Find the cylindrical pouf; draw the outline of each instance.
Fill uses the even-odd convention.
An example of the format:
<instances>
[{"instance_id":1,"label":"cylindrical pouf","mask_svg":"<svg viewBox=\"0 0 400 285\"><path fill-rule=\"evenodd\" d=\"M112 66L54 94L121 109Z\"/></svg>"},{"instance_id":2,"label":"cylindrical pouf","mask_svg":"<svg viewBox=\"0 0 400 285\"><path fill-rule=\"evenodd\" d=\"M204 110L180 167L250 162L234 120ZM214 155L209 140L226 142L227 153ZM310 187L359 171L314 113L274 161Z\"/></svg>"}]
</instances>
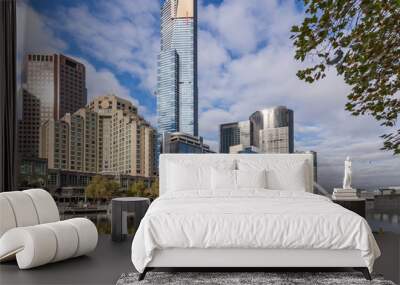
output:
<instances>
[{"instance_id":1,"label":"cylindrical pouf","mask_svg":"<svg viewBox=\"0 0 400 285\"><path fill-rule=\"evenodd\" d=\"M41 225L41 226L46 227L52 230L56 236L57 244L57 248L56 253L54 257L50 262L55 262L74 257L78 249L78 234L74 226L66 221L61 221L59 222L50 223Z\"/></svg>"},{"instance_id":2,"label":"cylindrical pouf","mask_svg":"<svg viewBox=\"0 0 400 285\"><path fill-rule=\"evenodd\" d=\"M37 212L32 200L29 195L21 191L13 191L9 192L4 192L0 194L6 198L9 202L13 210L17 227L22 227L35 225L39 224Z\"/></svg>"},{"instance_id":3,"label":"cylindrical pouf","mask_svg":"<svg viewBox=\"0 0 400 285\"><path fill-rule=\"evenodd\" d=\"M50 193L45 190L41 189L29 189L22 192L29 195L33 202L39 219L39 224L55 222L60 220L59 216L59 212L56 204L53 198Z\"/></svg>"},{"instance_id":4,"label":"cylindrical pouf","mask_svg":"<svg viewBox=\"0 0 400 285\"><path fill-rule=\"evenodd\" d=\"M20 269L27 269L45 264L51 262L56 254L57 246L56 236L52 230L41 225L27 227L15 228L8 231L0 238L0 254L4 257L11 254L11 255L16 253L17 262Z\"/></svg>"},{"instance_id":5,"label":"cylindrical pouf","mask_svg":"<svg viewBox=\"0 0 400 285\"><path fill-rule=\"evenodd\" d=\"M10 203L7 198L2 196L0 192L0 238L6 232L10 229L15 228L16 226L16 222L12 207Z\"/></svg>"},{"instance_id":6,"label":"cylindrical pouf","mask_svg":"<svg viewBox=\"0 0 400 285\"><path fill-rule=\"evenodd\" d=\"M92 251L96 248L98 240L98 233L96 227L93 222L88 219L84 218L72 218L74 219L64 220L74 226L78 234L78 248L74 256L75 257L88 253Z\"/></svg>"}]
</instances>

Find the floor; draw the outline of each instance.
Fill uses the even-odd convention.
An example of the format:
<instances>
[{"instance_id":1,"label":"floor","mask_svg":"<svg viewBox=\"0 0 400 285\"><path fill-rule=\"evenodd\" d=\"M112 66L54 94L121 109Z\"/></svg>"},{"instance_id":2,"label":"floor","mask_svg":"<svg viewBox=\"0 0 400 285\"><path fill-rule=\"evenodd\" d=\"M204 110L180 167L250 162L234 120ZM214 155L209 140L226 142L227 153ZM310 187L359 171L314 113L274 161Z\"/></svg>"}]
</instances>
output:
<instances>
[{"instance_id":1,"label":"floor","mask_svg":"<svg viewBox=\"0 0 400 285\"><path fill-rule=\"evenodd\" d=\"M115 284L122 273L135 271L130 260L130 248L132 238L120 243L115 243L110 240L110 235L100 235L97 249L89 255L36 268L29 270L19 270L15 262L4 263L0 265L0 285L33 284ZM391 233L383 233L375 235L377 241L382 252L382 256L376 261L374 271L384 275L385 279L391 280L400 285L400 235Z\"/></svg>"},{"instance_id":2,"label":"floor","mask_svg":"<svg viewBox=\"0 0 400 285\"><path fill-rule=\"evenodd\" d=\"M132 272L134 269L130 259L130 250L132 238L120 243L116 243L111 241L110 235L100 235L98 245L95 251L87 256L83 256L68 260L28 270L19 270L15 262L9 262L0 265L0 285L33 284L111 284L115 284L122 273L128 272Z\"/></svg>"}]
</instances>

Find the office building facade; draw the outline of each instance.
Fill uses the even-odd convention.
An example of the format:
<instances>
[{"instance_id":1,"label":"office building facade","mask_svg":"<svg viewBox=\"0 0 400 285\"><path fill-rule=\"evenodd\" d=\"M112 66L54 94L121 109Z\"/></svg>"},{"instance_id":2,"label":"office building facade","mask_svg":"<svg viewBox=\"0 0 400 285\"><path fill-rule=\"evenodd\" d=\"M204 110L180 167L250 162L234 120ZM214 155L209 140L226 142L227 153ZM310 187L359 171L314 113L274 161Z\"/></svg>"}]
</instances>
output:
<instances>
[{"instance_id":1,"label":"office building facade","mask_svg":"<svg viewBox=\"0 0 400 285\"><path fill-rule=\"evenodd\" d=\"M21 101L22 107L21 117L18 121L18 147L19 155L21 159L26 158L39 158L39 146L40 124L41 123L40 116L40 100L35 96L26 90L23 87L20 91L19 97Z\"/></svg>"},{"instance_id":2,"label":"office building facade","mask_svg":"<svg viewBox=\"0 0 400 285\"><path fill-rule=\"evenodd\" d=\"M121 174L145 176L148 177L154 175L155 170L153 169L154 165L153 161L155 156L154 152L155 134L155 130L147 122L133 114L125 114L123 110L118 110L113 113L111 124L111 154L110 158L111 166L109 172L115 174Z\"/></svg>"},{"instance_id":3,"label":"office building facade","mask_svg":"<svg viewBox=\"0 0 400 285\"><path fill-rule=\"evenodd\" d=\"M68 123L62 120L49 119L42 124L40 128L40 149L39 154L40 158L47 159L48 163L48 168L57 169L64 169L68 170L70 167L69 153L70 149L69 140L70 142L69 134L70 136L70 131Z\"/></svg>"},{"instance_id":4,"label":"office building facade","mask_svg":"<svg viewBox=\"0 0 400 285\"><path fill-rule=\"evenodd\" d=\"M42 124L40 140L40 157L47 159L49 168L88 173L100 173L106 175L125 175L149 177L154 176L156 172L155 165L155 154L156 132L152 126L137 114L137 108L128 101L112 95L97 97L85 108L81 108L72 114L68 113L60 120L51 119Z\"/></svg>"},{"instance_id":5,"label":"office building facade","mask_svg":"<svg viewBox=\"0 0 400 285\"><path fill-rule=\"evenodd\" d=\"M40 125L49 120L59 120L67 113L72 113L86 105L87 96L86 85L86 77L85 66L77 61L61 54L27 54L24 60L24 65L22 75L22 90L19 98L22 116L18 122L19 153L21 158L35 158L39 157L39 147Z\"/></svg>"},{"instance_id":6,"label":"office building facade","mask_svg":"<svg viewBox=\"0 0 400 285\"><path fill-rule=\"evenodd\" d=\"M294 149L294 134L293 115L293 111L283 106L279 106L277 107L270 108L257 111L250 116L250 144L258 148L261 153L293 153Z\"/></svg>"},{"instance_id":7,"label":"office building facade","mask_svg":"<svg viewBox=\"0 0 400 285\"><path fill-rule=\"evenodd\" d=\"M89 104L89 109L93 112L98 113L98 142L99 140L98 148L98 166L99 172L105 173L109 173L113 171L111 165L112 139L110 134L112 133L112 117L114 113L118 110L123 111L123 115L132 115L136 116L138 114L137 107L133 105L130 101L120 98L112 94L107 95L95 97Z\"/></svg>"},{"instance_id":8,"label":"office building facade","mask_svg":"<svg viewBox=\"0 0 400 285\"><path fill-rule=\"evenodd\" d=\"M241 144L238 145L230 146L229 151L230 154L235 154L252 153L259 153L259 149L258 151L257 147L251 146L245 146Z\"/></svg>"},{"instance_id":9,"label":"office building facade","mask_svg":"<svg viewBox=\"0 0 400 285\"><path fill-rule=\"evenodd\" d=\"M167 132L183 132L193 136L198 136L198 94L197 71L197 0L166 0L162 6L161 15L161 49L158 59L157 109L158 117L158 130L160 134Z\"/></svg>"},{"instance_id":10,"label":"office building facade","mask_svg":"<svg viewBox=\"0 0 400 285\"><path fill-rule=\"evenodd\" d=\"M85 106L87 102L86 75L85 66L81 63L71 58L61 54L28 54L25 58L25 64L23 72L23 87L40 101L40 113L42 122L52 118L56 120L60 119L67 113L72 113Z\"/></svg>"},{"instance_id":11,"label":"office building facade","mask_svg":"<svg viewBox=\"0 0 400 285\"><path fill-rule=\"evenodd\" d=\"M250 146L250 121L240 121L242 122L237 122L222 124L220 126L220 145L219 149L220 153L230 153L230 146L240 145L244 148Z\"/></svg>"},{"instance_id":12,"label":"office building facade","mask_svg":"<svg viewBox=\"0 0 400 285\"><path fill-rule=\"evenodd\" d=\"M61 120L69 124L69 144L70 148L69 153L69 169L73 171L97 172L99 171L98 166L98 114L85 108L81 108L72 114L67 113Z\"/></svg>"},{"instance_id":13,"label":"office building facade","mask_svg":"<svg viewBox=\"0 0 400 285\"><path fill-rule=\"evenodd\" d=\"M203 137L192 136L185 133L176 132L174 133L163 133L162 142L163 142L162 147L162 152L165 153L214 153L207 144L203 143Z\"/></svg>"}]
</instances>

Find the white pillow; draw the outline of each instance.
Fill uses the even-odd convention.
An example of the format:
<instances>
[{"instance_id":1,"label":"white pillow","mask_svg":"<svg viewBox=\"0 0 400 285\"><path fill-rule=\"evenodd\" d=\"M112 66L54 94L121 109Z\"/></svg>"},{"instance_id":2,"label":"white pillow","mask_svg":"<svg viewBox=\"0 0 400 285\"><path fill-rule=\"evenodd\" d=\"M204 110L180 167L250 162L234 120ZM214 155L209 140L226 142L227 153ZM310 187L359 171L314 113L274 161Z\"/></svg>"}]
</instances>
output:
<instances>
[{"instance_id":1,"label":"white pillow","mask_svg":"<svg viewBox=\"0 0 400 285\"><path fill-rule=\"evenodd\" d=\"M236 161L231 161L219 160L211 164L201 163L189 161L170 161L166 166L167 176L166 187L167 191L188 191L192 190L207 191L212 191L211 175L212 177L211 168L220 169L235 169L236 165Z\"/></svg>"},{"instance_id":2,"label":"white pillow","mask_svg":"<svg viewBox=\"0 0 400 285\"><path fill-rule=\"evenodd\" d=\"M267 188L267 172L264 168L263 170L236 170L237 182L237 187L238 189L243 188Z\"/></svg>"},{"instance_id":3,"label":"white pillow","mask_svg":"<svg viewBox=\"0 0 400 285\"><path fill-rule=\"evenodd\" d=\"M212 188L214 191L217 190L227 190L229 191L236 190L236 170L230 169L218 169L213 167L211 171L212 183Z\"/></svg>"},{"instance_id":4,"label":"white pillow","mask_svg":"<svg viewBox=\"0 0 400 285\"><path fill-rule=\"evenodd\" d=\"M279 159L269 160L256 159L252 160L238 160L238 170L253 170L267 169L267 189L278 190L301 191L307 191L308 179L308 166L306 161L298 161L287 159Z\"/></svg>"},{"instance_id":5,"label":"white pillow","mask_svg":"<svg viewBox=\"0 0 400 285\"><path fill-rule=\"evenodd\" d=\"M210 177L211 173L211 167L203 167L186 165L174 163L169 163L168 168L168 189L171 191L179 191L194 190L211 189L211 181Z\"/></svg>"}]
</instances>

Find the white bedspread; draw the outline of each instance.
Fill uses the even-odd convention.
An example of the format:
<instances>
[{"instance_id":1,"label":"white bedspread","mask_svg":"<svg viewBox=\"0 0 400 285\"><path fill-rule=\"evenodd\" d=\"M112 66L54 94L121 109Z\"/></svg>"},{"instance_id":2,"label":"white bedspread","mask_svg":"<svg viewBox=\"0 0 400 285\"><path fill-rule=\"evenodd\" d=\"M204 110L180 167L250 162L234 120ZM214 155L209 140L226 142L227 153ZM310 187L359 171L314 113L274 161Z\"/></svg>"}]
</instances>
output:
<instances>
[{"instance_id":1,"label":"white bedspread","mask_svg":"<svg viewBox=\"0 0 400 285\"><path fill-rule=\"evenodd\" d=\"M253 190L222 193L217 197L204 193L186 191L178 193L167 193L153 202L140 224L133 241L132 248L132 261L136 269L141 273L151 260L155 249L176 248L243 248L338 249L359 249L367 266L372 273L373 261L380 256L380 251L365 219L321 196L303 192L260 190Z\"/></svg>"}]
</instances>

